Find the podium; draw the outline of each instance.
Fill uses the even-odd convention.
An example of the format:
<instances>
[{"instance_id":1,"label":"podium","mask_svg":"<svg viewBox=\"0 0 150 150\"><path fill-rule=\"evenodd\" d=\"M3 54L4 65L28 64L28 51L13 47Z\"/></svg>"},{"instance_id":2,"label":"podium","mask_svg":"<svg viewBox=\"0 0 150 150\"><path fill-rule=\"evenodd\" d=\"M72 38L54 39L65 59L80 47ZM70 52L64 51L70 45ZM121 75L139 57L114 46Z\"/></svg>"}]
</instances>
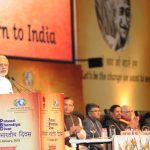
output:
<instances>
[{"instance_id":1,"label":"podium","mask_svg":"<svg viewBox=\"0 0 150 150\"><path fill-rule=\"evenodd\" d=\"M64 150L64 127L63 101L64 95L57 93L28 93L30 94L22 93L18 93L14 94L8 94L0 95L0 150L52 150L59 149Z\"/></svg>"}]
</instances>

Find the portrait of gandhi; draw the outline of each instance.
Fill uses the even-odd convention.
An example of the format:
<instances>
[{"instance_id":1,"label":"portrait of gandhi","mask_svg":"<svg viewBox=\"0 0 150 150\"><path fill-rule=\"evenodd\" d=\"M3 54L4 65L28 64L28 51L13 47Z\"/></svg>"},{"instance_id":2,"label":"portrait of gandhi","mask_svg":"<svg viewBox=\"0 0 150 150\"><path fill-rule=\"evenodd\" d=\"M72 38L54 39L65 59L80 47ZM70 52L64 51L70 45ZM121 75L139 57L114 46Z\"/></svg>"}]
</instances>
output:
<instances>
[{"instance_id":1,"label":"portrait of gandhi","mask_svg":"<svg viewBox=\"0 0 150 150\"><path fill-rule=\"evenodd\" d=\"M131 4L130 0L95 0L95 4L97 20L101 31L104 38L109 47L115 51L121 50L126 44L128 39L128 37L131 21L131 14L130 7L131 9Z\"/></svg>"}]
</instances>

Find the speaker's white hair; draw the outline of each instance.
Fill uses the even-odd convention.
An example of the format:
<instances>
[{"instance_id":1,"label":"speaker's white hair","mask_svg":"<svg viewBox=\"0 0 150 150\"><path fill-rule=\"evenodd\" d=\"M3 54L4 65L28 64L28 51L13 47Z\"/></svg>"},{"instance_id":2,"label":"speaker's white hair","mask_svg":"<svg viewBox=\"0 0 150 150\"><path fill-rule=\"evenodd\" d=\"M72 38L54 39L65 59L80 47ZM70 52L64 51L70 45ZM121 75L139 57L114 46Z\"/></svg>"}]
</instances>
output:
<instances>
[{"instance_id":1,"label":"speaker's white hair","mask_svg":"<svg viewBox=\"0 0 150 150\"><path fill-rule=\"evenodd\" d=\"M3 55L0 55L0 62L3 58L4 59L9 63L7 57Z\"/></svg>"},{"instance_id":2,"label":"speaker's white hair","mask_svg":"<svg viewBox=\"0 0 150 150\"><path fill-rule=\"evenodd\" d=\"M7 57L3 55L0 55L0 59L7 59Z\"/></svg>"}]
</instances>

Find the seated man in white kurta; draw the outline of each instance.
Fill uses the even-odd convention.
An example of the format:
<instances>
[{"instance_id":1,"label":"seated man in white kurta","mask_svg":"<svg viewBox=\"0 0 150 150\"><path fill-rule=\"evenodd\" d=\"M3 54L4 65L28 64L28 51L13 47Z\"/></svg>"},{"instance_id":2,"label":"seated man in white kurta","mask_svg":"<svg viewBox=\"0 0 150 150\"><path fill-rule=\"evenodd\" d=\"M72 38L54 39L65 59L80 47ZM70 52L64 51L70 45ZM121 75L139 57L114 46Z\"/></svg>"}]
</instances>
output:
<instances>
[{"instance_id":1,"label":"seated man in white kurta","mask_svg":"<svg viewBox=\"0 0 150 150\"><path fill-rule=\"evenodd\" d=\"M0 56L0 94L8 94L13 93L13 91L12 86L10 82L5 76L6 76L8 72L9 64L8 60L5 56L1 55Z\"/></svg>"},{"instance_id":2,"label":"seated man in white kurta","mask_svg":"<svg viewBox=\"0 0 150 150\"><path fill-rule=\"evenodd\" d=\"M74 150L74 149L71 144L70 141L71 138L75 137L79 139L85 139L86 137L86 133L83 128L82 124L81 119L76 116L72 114L74 109L74 103L73 99L69 98L70 97L65 97L64 102L64 121L65 133L64 131L65 135L65 150ZM79 145L79 150L87 150L87 147L83 146L84 145Z\"/></svg>"}]
</instances>

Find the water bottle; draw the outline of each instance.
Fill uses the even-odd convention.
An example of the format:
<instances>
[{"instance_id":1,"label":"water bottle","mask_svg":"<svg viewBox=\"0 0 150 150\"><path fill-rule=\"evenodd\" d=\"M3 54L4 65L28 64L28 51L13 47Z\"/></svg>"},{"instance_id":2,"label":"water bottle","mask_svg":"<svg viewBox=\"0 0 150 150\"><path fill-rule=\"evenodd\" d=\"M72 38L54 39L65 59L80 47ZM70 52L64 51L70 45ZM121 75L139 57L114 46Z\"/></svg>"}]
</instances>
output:
<instances>
[{"instance_id":1,"label":"water bottle","mask_svg":"<svg viewBox=\"0 0 150 150\"><path fill-rule=\"evenodd\" d=\"M107 138L108 137L107 132L107 128L102 128L101 133L101 137L103 138Z\"/></svg>"},{"instance_id":2,"label":"water bottle","mask_svg":"<svg viewBox=\"0 0 150 150\"><path fill-rule=\"evenodd\" d=\"M109 137L113 137L113 135L116 135L116 129L114 125L111 125L109 128Z\"/></svg>"}]
</instances>

